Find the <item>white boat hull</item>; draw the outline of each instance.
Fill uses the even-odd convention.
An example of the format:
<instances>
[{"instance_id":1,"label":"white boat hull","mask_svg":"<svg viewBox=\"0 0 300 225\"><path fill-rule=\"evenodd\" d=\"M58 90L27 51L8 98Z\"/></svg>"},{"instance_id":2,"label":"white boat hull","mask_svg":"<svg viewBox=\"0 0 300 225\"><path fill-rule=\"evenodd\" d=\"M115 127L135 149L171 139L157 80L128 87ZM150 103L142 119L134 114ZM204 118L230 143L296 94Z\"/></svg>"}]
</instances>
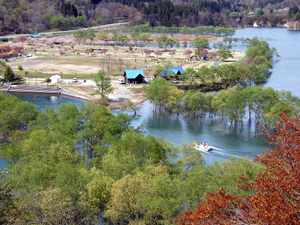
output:
<instances>
[{"instance_id":1,"label":"white boat hull","mask_svg":"<svg viewBox=\"0 0 300 225\"><path fill-rule=\"evenodd\" d=\"M195 145L194 149L195 148L197 150L204 152L208 152L212 150L213 149L209 146L199 145Z\"/></svg>"}]
</instances>

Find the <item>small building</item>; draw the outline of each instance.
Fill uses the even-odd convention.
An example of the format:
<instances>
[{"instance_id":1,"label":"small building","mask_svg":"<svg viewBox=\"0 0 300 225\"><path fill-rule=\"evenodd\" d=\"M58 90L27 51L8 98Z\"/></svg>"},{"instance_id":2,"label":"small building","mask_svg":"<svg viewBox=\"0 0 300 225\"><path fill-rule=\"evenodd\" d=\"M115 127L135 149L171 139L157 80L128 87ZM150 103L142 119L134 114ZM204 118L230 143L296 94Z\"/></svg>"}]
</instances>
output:
<instances>
[{"instance_id":1,"label":"small building","mask_svg":"<svg viewBox=\"0 0 300 225\"><path fill-rule=\"evenodd\" d=\"M30 37L33 38L41 38L41 34L35 33L37 34L31 34Z\"/></svg>"},{"instance_id":2,"label":"small building","mask_svg":"<svg viewBox=\"0 0 300 225\"><path fill-rule=\"evenodd\" d=\"M51 81L51 83L58 83L62 82L61 76L59 75L54 75L50 77Z\"/></svg>"},{"instance_id":3,"label":"small building","mask_svg":"<svg viewBox=\"0 0 300 225\"><path fill-rule=\"evenodd\" d=\"M134 69L130 70L125 70L124 75L124 79L126 83L131 84L139 84L143 83L144 77L145 79L144 73L142 69Z\"/></svg>"},{"instance_id":4,"label":"small building","mask_svg":"<svg viewBox=\"0 0 300 225\"><path fill-rule=\"evenodd\" d=\"M166 79L170 77L178 77L178 75L182 75L184 72L183 68L180 65L179 67L175 67L167 68L164 70L160 72L162 76Z\"/></svg>"}]
</instances>

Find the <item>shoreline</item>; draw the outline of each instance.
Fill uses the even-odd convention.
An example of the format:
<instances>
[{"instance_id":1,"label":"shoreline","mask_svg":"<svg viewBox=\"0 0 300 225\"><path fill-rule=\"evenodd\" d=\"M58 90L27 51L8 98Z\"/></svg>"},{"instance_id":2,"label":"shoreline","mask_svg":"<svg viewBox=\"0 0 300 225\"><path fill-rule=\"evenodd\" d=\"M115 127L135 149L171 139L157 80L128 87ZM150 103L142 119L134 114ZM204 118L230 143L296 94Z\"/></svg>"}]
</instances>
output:
<instances>
[{"instance_id":1,"label":"shoreline","mask_svg":"<svg viewBox=\"0 0 300 225\"><path fill-rule=\"evenodd\" d=\"M40 85L36 86L18 85L12 85L8 86L4 85L0 85L0 91L4 93L11 93L11 94L15 93L29 95L39 94L44 95L53 95L62 96L68 98L80 100L86 102L95 102L101 98L97 98L93 99L89 97L85 94L74 91L64 87L58 86L48 86ZM122 109L123 107L126 103L123 99L123 101L113 100L109 97L109 102L107 106L108 108L113 109ZM132 105L134 106L138 105L147 100L144 96L143 98L137 99L139 98L135 98L133 102L132 100Z\"/></svg>"},{"instance_id":2,"label":"shoreline","mask_svg":"<svg viewBox=\"0 0 300 225\"><path fill-rule=\"evenodd\" d=\"M0 87L0 91L4 92L5 93L10 93L29 94L38 94L55 95L59 95L68 97L82 100L87 101L91 101L91 99L85 96L79 95L79 94L63 88L56 86L57 87L51 86L35 86L15 85L11 85L7 86L5 85L1 85Z\"/></svg>"}]
</instances>

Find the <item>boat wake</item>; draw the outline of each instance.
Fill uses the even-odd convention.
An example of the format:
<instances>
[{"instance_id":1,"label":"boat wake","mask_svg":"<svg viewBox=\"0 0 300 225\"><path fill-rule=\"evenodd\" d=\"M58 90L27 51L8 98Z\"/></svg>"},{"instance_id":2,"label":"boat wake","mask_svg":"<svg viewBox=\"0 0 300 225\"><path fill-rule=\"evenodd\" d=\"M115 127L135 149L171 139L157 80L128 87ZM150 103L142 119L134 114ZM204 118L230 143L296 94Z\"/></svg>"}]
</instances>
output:
<instances>
[{"instance_id":1,"label":"boat wake","mask_svg":"<svg viewBox=\"0 0 300 225\"><path fill-rule=\"evenodd\" d=\"M229 157L242 158L244 158L236 155L230 154L225 152L225 150L211 146L211 147L213 151L211 151L212 155L214 153L225 156Z\"/></svg>"},{"instance_id":2,"label":"boat wake","mask_svg":"<svg viewBox=\"0 0 300 225\"><path fill-rule=\"evenodd\" d=\"M225 150L218 148L217 148L213 146L210 147L214 150L215 150L223 152L225 152Z\"/></svg>"}]
</instances>

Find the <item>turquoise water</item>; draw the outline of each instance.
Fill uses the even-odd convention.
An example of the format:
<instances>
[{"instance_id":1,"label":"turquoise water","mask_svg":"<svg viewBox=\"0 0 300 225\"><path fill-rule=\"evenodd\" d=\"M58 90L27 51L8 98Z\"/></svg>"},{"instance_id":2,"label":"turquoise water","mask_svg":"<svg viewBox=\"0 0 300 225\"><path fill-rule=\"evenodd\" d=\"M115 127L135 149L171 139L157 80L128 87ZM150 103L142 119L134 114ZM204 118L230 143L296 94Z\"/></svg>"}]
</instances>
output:
<instances>
[{"instance_id":1,"label":"turquoise water","mask_svg":"<svg viewBox=\"0 0 300 225\"><path fill-rule=\"evenodd\" d=\"M132 122L132 126L136 127L143 124L145 135L152 135L163 138L176 146L180 146L184 142L191 142L198 140L202 142L207 141L213 146L220 149L209 153L202 153L207 164L210 165L215 161L222 161L231 157L247 157L252 158L263 151L268 149L268 147L262 138L252 137L256 127L245 122L244 126L234 127L230 127L228 122L220 119L202 118L194 118L172 115L165 113L159 115L153 114L152 104L146 101L140 105L137 116ZM278 90L286 90L291 91L295 96L300 96L300 31L289 31L279 28L246 28L248 29L237 30L235 37L247 37L251 38L255 36L266 38L272 47L276 47L281 57L275 60L271 76L265 86L274 88ZM83 103L78 100L61 97L40 95L18 95L21 99L36 103L42 111L47 107L57 108L61 104L72 102L79 106ZM0 167L4 167L4 161L1 161Z\"/></svg>"}]
</instances>

